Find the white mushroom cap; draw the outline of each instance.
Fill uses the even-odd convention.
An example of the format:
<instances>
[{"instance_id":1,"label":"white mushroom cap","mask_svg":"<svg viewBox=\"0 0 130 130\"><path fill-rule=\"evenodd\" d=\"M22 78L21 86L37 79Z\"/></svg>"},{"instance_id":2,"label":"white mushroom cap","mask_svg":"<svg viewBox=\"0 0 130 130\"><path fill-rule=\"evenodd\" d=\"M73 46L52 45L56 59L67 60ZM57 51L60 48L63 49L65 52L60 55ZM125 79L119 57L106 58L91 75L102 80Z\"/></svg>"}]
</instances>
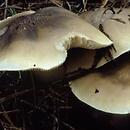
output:
<instances>
[{"instance_id":1,"label":"white mushroom cap","mask_svg":"<svg viewBox=\"0 0 130 130\"><path fill-rule=\"evenodd\" d=\"M123 9L123 11L118 14L115 14L111 19L107 20L103 23L102 24L103 31L106 33L113 42L114 48L115 46L116 51L113 51L111 52L114 59L127 52L130 51L130 9ZM98 67L104 64L109 61L104 60L106 59L104 57L99 63L97 67Z\"/></svg>"},{"instance_id":2,"label":"white mushroom cap","mask_svg":"<svg viewBox=\"0 0 130 130\"><path fill-rule=\"evenodd\" d=\"M4 34L0 36L0 70L22 70L35 69L33 68L47 70L60 66L66 60L67 54L67 50L74 47L78 47L90 49L93 49L105 47L111 45L112 43L104 34L99 31L94 27L78 17L77 15L71 12L61 8L53 7L49 7L51 8L46 8L35 13L27 16L17 18L8 25L8 29L7 30Z\"/></svg>"},{"instance_id":3,"label":"white mushroom cap","mask_svg":"<svg viewBox=\"0 0 130 130\"><path fill-rule=\"evenodd\" d=\"M71 82L70 86L72 89L72 91L77 97L79 99L85 103L99 110L106 112L120 114L125 114L130 113L130 62L129 55L124 61L120 61L120 65L119 63L112 63L105 67L106 65L103 66L106 68L103 68L96 72L89 74L88 75L84 77Z\"/></svg>"},{"instance_id":4,"label":"white mushroom cap","mask_svg":"<svg viewBox=\"0 0 130 130\"><path fill-rule=\"evenodd\" d=\"M81 15L80 17L84 19L88 22L95 26L96 28L100 28L113 42L114 48L115 46L116 51L114 50L111 51L113 58L114 59L127 52L130 50L130 17L130 9L128 8L124 9L120 12L119 13L119 9L114 9L115 13L114 15L111 10L104 11L106 10L103 8L100 9L95 10L97 11L93 11L87 12ZM110 61L103 58L102 58L102 59L97 66L98 67L102 66L103 65L108 62Z\"/></svg>"},{"instance_id":5,"label":"white mushroom cap","mask_svg":"<svg viewBox=\"0 0 130 130\"><path fill-rule=\"evenodd\" d=\"M111 10L107 10L104 8L97 8L93 11L89 11L83 12L83 13L79 15L79 17L88 22L97 28L99 28L99 25L103 23L105 21L112 17L114 15L112 11Z\"/></svg>"}]
</instances>

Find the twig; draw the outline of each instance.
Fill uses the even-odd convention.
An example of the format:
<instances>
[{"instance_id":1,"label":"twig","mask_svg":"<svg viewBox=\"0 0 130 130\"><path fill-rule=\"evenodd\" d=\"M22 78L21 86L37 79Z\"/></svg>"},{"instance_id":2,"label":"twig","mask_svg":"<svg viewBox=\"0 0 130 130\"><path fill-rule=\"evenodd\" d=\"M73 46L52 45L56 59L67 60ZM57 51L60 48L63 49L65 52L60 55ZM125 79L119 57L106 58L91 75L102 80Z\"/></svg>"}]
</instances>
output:
<instances>
[{"instance_id":1,"label":"twig","mask_svg":"<svg viewBox=\"0 0 130 130\"><path fill-rule=\"evenodd\" d=\"M30 76L32 85L33 91L34 103L35 106L37 103L36 88L34 80L33 73L34 72L30 71Z\"/></svg>"},{"instance_id":2,"label":"twig","mask_svg":"<svg viewBox=\"0 0 130 130\"><path fill-rule=\"evenodd\" d=\"M9 113L3 113L3 114L5 118L8 122L10 125L10 126L15 127L13 122L11 120L8 114ZM1 107L4 112L5 110L5 109L2 103L1 106Z\"/></svg>"},{"instance_id":3,"label":"twig","mask_svg":"<svg viewBox=\"0 0 130 130\"><path fill-rule=\"evenodd\" d=\"M102 4L101 8L104 8L107 4L109 0L102 0Z\"/></svg>"},{"instance_id":4,"label":"twig","mask_svg":"<svg viewBox=\"0 0 130 130\"><path fill-rule=\"evenodd\" d=\"M0 112L0 114L6 114L4 113L8 114L18 112L20 112L20 110L16 109L15 110L5 111L5 110Z\"/></svg>"},{"instance_id":5,"label":"twig","mask_svg":"<svg viewBox=\"0 0 130 130\"><path fill-rule=\"evenodd\" d=\"M61 123L65 126L69 128L71 130L76 130L76 129L69 125L69 124L62 121Z\"/></svg>"},{"instance_id":6,"label":"twig","mask_svg":"<svg viewBox=\"0 0 130 130\"><path fill-rule=\"evenodd\" d=\"M19 9L23 10L23 7L22 7L15 5L10 5L9 7L9 5L6 7L0 7L0 10L7 9L5 10L12 9Z\"/></svg>"},{"instance_id":7,"label":"twig","mask_svg":"<svg viewBox=\"0 0 130 130\"><path fill-rule=\"evenodd\" d=\"M83 11L86 11L86 8L88 0L82 0L83 4Z\"/></svg>"},{"instance_id":8,"label":"twig","mask_svg":"<svg viewBox=\"0 0 130 130\"><path fill-rule=\"evenodd\" d=\"M27 89L22 91L21 91L14 94L12 94L2 98L0 98L0 104L14 98L18 96L20 96L24 94L32 91L34 89Z\"/></svg>"},{"instance_id":9,"label":"twig","mask_svg":"<svg viewBox=\"0 0 130 130\"><path fill-rule=\"evenodd\" d=\"M6 19L7 15L7 10L8 4L8 0L5 0L5 6L4 15L4 19Z\"/></svg>"}]
</instances>

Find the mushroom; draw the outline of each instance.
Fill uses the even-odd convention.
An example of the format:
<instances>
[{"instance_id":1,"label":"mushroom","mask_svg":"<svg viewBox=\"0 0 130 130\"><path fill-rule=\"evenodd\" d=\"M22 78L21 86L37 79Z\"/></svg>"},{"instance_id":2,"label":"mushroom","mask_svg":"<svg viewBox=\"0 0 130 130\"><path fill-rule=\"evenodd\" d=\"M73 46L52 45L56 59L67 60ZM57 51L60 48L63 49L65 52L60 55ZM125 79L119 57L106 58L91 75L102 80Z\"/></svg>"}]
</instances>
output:
<instances>
[{"instance_id":1,"label":"mushroom","mask_svg":"<svg viewBox=\"0 0 130 130\"><path fill-rule=\"evenodd\" d=\"M110 38L114 43L115 44L113 44L116 50L111 51L113 58L114 59L127 52L130 50L130 43L128 42L130 39L129 35L128 34L130 33L130 9L128 8L126 8L121 11L118 9L109 10L105 10L105 8L101 8L94 11L87 12L80 16L82 18L88 22L90 23L97 28L98 28ZM104 58L102 58L102 59L97 66L98 67L99 67L103 65L109 61ZM123 35L123 34L127 34L127 35Z\"/></svg>"},{"instance_id":2,"label":"mushroom","mask_svg":"<svg viewBox=\"0 0 130 130\"><path fill-rule=\"evenodd\" d=\"M99 110L110 113L121 114L126 114L130 113L130 57L129 59L130 53L127 57L125 56L126 57L120 56L126 59L125 60L121 60L115 59L117 60L106 64L96 71L76 80L75 80L70 83L70 87L72 88L72 91L76 96L79 99L83 102Z\"/></svg>"},{"instance_id":3,"label":"mushroom","mask_svg":"<svg viewBox=\"0 0 130 130\"><path fill-rule=\"evenodd\" d=\"M97 28L99 28L99 25L103 23L105 21L112 17L114 15L112 10L109 10L108 8L108 10L104 8L96 8L94 11L90 10L92 11L87 11L80 14L79 17L88 22Z\"/></svg>"},{"instance_id":4,"label":"mushroom","mask_svg":"<svg viewBox=\"0 0 130 130\"><path fill-rule=\"evenodd\" d=\"M102 31L114 42L114 46L116 50L117 51L111 51L111 53L113 57L113 59L114 59L125 53L129 52L130 50L130 41L129 43L130 39L130 9L123 9L122 11L118 13L119 10L115 11L118 12L112 17L108 20L107 20L100 25ZM108 60L107 62L104 57L103 59L102 57L102 59L97 66L98 67L108 62L110 61Z\"/></svg>"},{"instance_id":5,"label":"mushroom","mask_svg":"<svg viewBox=\"0 0 130 130\"><path fill-rule=\"evenodd\" d=\"M130 38L130 30L129 11L130 9L123 9L122 11L115 14L109 19L105 20L100 26L102 27L102 31L109 36L109 37L113 42L114 46L116 50L111 52L113 56L113 60L108 60L108 61L104 58L103 57L97 66L98 69L93 71L93 72L83 77L78 79L71 82L70 87L71 87L73 92L77 97L79 99L85 103L95 108L105 112L120 114L125 114L130 113L130 64L130 60L129 58L130 54L128 53L130 49L130 42L129 44Z\"/></svg>"},{"instance_id":6,"label":"mushroom","mask_svg":"<svg viewBox=\"0 0 130 130\"><path fill-rule=\"evenodd\" d=\"M62 8L54 7L48 7L26 16L19 17L13 20L7 25L8 29L0 37L0 50L1 48L0 55L0 70L14 71L23 70L38 69L46 71L54 69L61 65L65 62L67 55L67 50L78 47L90 49L102 48L111 45L112 41L107 38L104 34L94 27L80 18L75 14Z\"/></svg>"}]
</instances>

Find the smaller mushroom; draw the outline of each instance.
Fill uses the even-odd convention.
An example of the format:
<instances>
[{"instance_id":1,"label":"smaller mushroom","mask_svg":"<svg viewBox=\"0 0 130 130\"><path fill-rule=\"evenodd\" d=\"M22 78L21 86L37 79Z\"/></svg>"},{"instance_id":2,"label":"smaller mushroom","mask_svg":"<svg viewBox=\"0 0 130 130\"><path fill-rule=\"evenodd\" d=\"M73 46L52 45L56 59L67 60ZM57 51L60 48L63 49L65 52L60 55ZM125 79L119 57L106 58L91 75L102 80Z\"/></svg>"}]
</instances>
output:
<instances>
[{"instance_id":1,"label":"smaller mushroom","mask_svg":"<svg viewBox=\"0 0 130 130\"><path fill-rule=\"evenodd\" d=\"M126 114L130 113L130 60L129 56L130 54L127 55L119 57L120 58L115 60L117 61L112 61L109 63L108 63L94 72L89 74L88 75L73 81L70 84L71 89L72 87L72 91L76 96L76 97L85 103L99 110L110 113L122 114Z\"/></svg>"},{"instance_id":2,"label":"smaller mushroom","mask_svg":"<svg viewBox=\"0 0 130 130\"><path fill-rule=\"evenodd\" d=\"M114 59L125 53L126 53L130 51L130 22L130 10L128 7L127 9L123 9L120 13L119 10L114 10L118 13L116 13L109 19L105 21L101 24L99 28L101 29L101 31L105 33L114 43L115 44L113 44L116 50L117 51L111 51L111 53L113 57L113 59ZM108 62L110 61L108 60L107 62L105 58L102 58L102 59L97 66L98 67Z\"/></svg>"},{"instance_id":3,"label":"smaller mushroom","mask_svg":"<svg viewBox=\"0 0 130 130\"><path fill-rule=\"evenodd\" d=\"M88 22L93 25L100 30L113 41L115 50L111 50L111 55L112 53L113 59L114 59L127 52L130 50L130 45L129 40L130 42L130 35L129 37L130 31L130 9L128 8L126 8L121 11L119 9L107 10L103 9L105 8L99 8L101 9L97 9L97 11L92 11L85 13L82 15L80 16ZM97 66L98 67L99 67L112 60L106 60L106 58L102 58L102 59ZM124 35L125 34L127 35Z\"/></svg>"}]
</instances>

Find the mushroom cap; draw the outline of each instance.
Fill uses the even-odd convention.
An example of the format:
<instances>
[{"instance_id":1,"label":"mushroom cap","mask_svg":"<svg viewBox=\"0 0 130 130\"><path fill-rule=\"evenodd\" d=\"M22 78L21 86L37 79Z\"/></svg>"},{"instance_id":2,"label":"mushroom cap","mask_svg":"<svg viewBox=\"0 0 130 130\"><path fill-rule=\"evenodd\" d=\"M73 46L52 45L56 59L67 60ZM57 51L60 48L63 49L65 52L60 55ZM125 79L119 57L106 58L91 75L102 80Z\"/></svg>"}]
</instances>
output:
<instances>
[{"instance_id":1,"label":"mushroom cap","mask_svg":"<svg viewBox=\"0 0 130 130\"><path fill-rule=\"evenodd\" d=\"M130 38L130 8L121 9L123 10L120 13L118 8L114 9L115 13L115 14L110 10L106 10L105 12L105 8L101 8L99 9L94 10L96 11L91 11L84 13L80 16L82 18L88 22L90 23L97 28L101 29L113 42L114 48L115 46L116 51L114 50L111 51L113 58L114 59L127 52L130 50L130 42L129 44ZM104 58L103 57L97 66L97 68L112 60L107 60Z\"/></svg>"},{"instance_id":2,"label":"mushroom cap","mask_svg":"<svg viewBox=\"0 0 130 130\"><path fill-rule=\"evenodd\" d=\"M99 28L99 25L103 23L105 21L112 17L114 15L112 11L111 10L107 10L104 8L97 8L93 11L89 11L83 12L83 13L79 15L79 17L86 21L97 28Z\"/></svg>"},{"instance_id":3,"label":"mushroom cap","mask_svg":"<svg viewBox=\"0 0 130 130\"><path fill-rule=\"evenodd\" d=\"M111 51L111 53L113 57L113 59L114 59L125 53L129 52L130 50L130 10L128 7L127 9L123 9L120 13L114 14L113 17L112 17L108 20L106 20L106 21L102 23L102 26L101 24L103 30L109 37L113 42L114 48L115 46L116 51ZM108 62L110 61L108 60L107 62L104 57L103 59L102 57L102 59L97 66L98 67Z\"/></svg>"},{"instance_id":4,"label":"mushroom cap","mask_svg":"<svg viewBox=\"0 0 130 130\"><path fill-rule=\"evenodd\" d=\"M118 60L118 62L115 61L108 63L102 67L96 72L91 73L86 76L79 79L75 80L70 83L70 87L72 88L72 92L76 95L76 97L85 103L99 110L110 113L122 114L126 114L130 113L130 57L129 59L130 54L128 54L127 58L121 56L123 60Z\"/></svg>"},{"instance_id":5,"label":"mushroom cap","mask_svg":"<svg viewBox=\"0 0 130 130\"><path fill-rule=\"evenodd\" d=\"M100 48L108 46L112 44L111 40L104 35L104 34L88 23L81 19L75 14L62 8L54 7L48 7L26 16L20 17L16 19L9 24L8 23L8 28L5 32L5 33L0 36L0 70L21 70L36 69L49 70L57 67L64 63L66 59L67 55L67 50L71 48L79 47L83 48L92 49Z\"/></svg>"}]
</instances>

